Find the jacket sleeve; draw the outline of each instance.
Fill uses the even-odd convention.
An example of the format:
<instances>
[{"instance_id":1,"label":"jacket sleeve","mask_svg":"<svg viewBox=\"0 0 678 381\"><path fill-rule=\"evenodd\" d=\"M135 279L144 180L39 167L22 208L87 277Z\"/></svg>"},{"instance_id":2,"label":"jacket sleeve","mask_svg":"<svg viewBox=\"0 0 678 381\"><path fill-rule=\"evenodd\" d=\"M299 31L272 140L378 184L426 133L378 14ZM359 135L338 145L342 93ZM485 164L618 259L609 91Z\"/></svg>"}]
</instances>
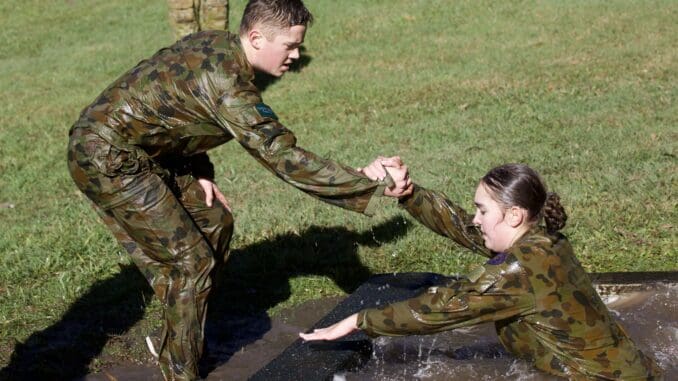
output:
<instances>
[{"instance_id":1,"label":"jacket sleeve","mask_svg":"<svg viewBox=\"0 0 678 381\"><path fill-rule=\"evenodd\" d=\"M432 287L426 292L414 298L373 309L365 309L358 314L358 326L371 336L385 335L390 336L398 336L412 334L429 334L482 323L501 320L515 316L531 313L535 307L534 299L527 280L520 272L519 265L511 269L487 265L482 268L482 274L474 281L466 279L454 282L444 287Z\"/></svg>"},{"instance_id":2,"label":"jacket sleeve","mask_svg":"<svg viewBox=\"0 0 678 381\"><path fill-rule=\"evenodd\" d=\"M218 124L237 140L251 155L283 181L323 201L337 206L370 215L374 205L374 199L383 195L385 183L373 181L351 168L318 156L297 146L294 134L277 121L277 117L269 107L262 103L257 93L252 90L223 96L218 100L215 115Z\"/></svg>"},{"instance_id":3,"label":"jacket sleeve","mask_svg":"<svg viewBox=\"0 0 678 381\"><path fill-rule=\"evenodd\" d=\"M406 209L411 216L430 229L439 234L452 239L459 244L480 254L487 257L491 257L492 253L485 247L480 231L472 222L473 216L468 214L464 209L447 199L443 194L428 190L420 186L415 184L413 194L406 198L400 200L400 205Z\"/></svg>"}]
</instances>

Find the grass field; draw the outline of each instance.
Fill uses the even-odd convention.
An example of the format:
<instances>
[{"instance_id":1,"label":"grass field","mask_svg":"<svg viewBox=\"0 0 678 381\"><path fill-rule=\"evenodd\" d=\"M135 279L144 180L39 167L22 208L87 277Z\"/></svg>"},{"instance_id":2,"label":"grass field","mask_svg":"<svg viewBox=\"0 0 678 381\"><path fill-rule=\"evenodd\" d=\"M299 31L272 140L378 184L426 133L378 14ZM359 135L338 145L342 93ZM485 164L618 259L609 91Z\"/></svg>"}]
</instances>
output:
<instances>
[{"instance_id":1,"label":"grass field","mask_svg":"<svg viewBox=\"0 0 678 381\"><path fill-rule=\"evenodd\" d=\"M476 180L495 164L524 161L541 172L552 190L559 192L571 218L565 230L587 271L652 271L677 269L676 231L677 217L676 191L678 124L678 1L574 1L306 0L317 20L306 36L304 66L264 90L264 99L296 135L300 146L352 166L363 166L378 154L399 154L408 164L415 182L443 192L470 209ZM66 331L88 345L82 354L74 354L75 375L122 361L147 362L139 337L158 325L159 307L133 267L70 179L66 169L65 150L68 129L79 113L106 85L143 58L171 42L164 0L28 0L0 2L0 367L27 361L40 368L58 367L73 340L56 344ZM349 292L373 273L410 271L461 272L482 261L418 225L387 199L375 217L369 218L322 204L287 186L271 176L234 142L212 151L219 182L233 205L237 224L227 284L214 302L214 312L270 313L312 298ZM245 0L231 0L231 30L237 27Z\"/></svg>"}]
</instances>

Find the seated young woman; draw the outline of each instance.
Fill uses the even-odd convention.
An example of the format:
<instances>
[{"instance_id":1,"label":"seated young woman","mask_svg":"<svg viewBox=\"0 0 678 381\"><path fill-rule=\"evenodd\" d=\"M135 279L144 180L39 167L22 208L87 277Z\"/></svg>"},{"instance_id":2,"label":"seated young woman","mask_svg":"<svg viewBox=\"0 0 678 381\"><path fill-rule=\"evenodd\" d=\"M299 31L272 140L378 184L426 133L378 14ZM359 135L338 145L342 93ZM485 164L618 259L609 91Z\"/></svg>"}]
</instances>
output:
<instances>
[{"instance_id":1,"label":"seated young woman","mask_svg":"<svg viewBox=\"0 0 678 381\"><path fill-rule=\"evenodd\" d=\"M539 175L525 164L507 164L492 169L481 179L475 193L476 212L473 216L441 194L415 185L412 195L400 199L400 203L413 217L432 230L453 240L462 246L490 258L485 264L462 279L440 287L434 287L415 298L377 308L363 310L331 326L300 334L304 340L334 340L360 329L372 336L389 335L429 334L494 321L500 341L509 352L532 363L540 370L570 379L649 380L661 378L661 372L654 360L641 352L608 311L576 257L566 237L558 232L565 226L567 216L556 193L548 193ZM362 171L368 176L379 177L383 169L378 159ZM406 172L397 168L387 168L393 179L406 176Z\"/></svg>"}]
</instances>

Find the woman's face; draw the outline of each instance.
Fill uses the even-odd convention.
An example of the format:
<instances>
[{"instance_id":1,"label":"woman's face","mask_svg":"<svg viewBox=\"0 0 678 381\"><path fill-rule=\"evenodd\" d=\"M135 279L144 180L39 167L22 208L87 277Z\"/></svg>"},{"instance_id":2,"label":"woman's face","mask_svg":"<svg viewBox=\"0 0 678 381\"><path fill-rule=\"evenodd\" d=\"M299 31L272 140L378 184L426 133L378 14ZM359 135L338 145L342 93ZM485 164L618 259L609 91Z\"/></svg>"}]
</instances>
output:
<instances>
[{"instance_id":1,"label":"woman's face","mask_svg":"<svg viewBox=\"0 0 678 381\"><path fill-rule=\"evenodd\" d=\"M476 210L473 223L479 226L484 240L485 246L489 249L495 252L502 252L510 248L519 231L507 221L506 215L507 210L491 197L490 192L485 185L481 182L477 188L474 199Z\"/></svg>"}]
</instances>

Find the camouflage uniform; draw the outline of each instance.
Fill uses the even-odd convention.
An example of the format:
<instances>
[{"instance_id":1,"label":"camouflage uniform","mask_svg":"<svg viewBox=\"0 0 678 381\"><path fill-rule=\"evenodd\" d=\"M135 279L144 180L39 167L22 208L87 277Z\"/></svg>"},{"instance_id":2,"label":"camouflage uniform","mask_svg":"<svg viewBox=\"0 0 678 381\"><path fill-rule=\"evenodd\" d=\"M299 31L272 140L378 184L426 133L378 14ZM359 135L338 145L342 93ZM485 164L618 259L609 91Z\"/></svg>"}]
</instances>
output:
<instances>
[{"instance_id":1,"label":"camouflage uniform","mask_svg":"<svg viewBox=\"0 0 678 381\"><path fill-rule=\"evenodd\" d=\"M228 0L167 0L169 11L169 15L170 23L174 31L176 39L179 39L186 35L204 30L227 30L228 26Z\"/></svg>"},{"instance_id":2,"label":"camouflage uniform","mask_svg":"<svg viewBox=\"0 0 678 381\"><path fill-rule=\"evenodd\" d=\"M566 238L559 234L551 235L536 226L505 252L494 255L485 248L480 232L471 222L473 217L441 195L416 186L413 195L401 202L407 211L419 221L436 232L453 239L460 244L490 258L485 264L461 280L452 282L443 287L433 287L418 297L378 308L361 311L358 318L359 326L371 335L387 335L426 334L493 321L501 342L511 353L534 363L536 367L549 373L573 379L638 380L661 378L661 372L652 359L641 353L619 325L614 320L596 292Z\"/></svg>"},{"instance_id":3,"label":"camouflage uniform","mask_svg":"<svg viewBox=\"0 0 678 381\"><path fill-rule=\"evenodd\" d=\"M68 151L69 170L78 187L93 201L105 222L145 276L163 304L165 325L160 345L160 367L166 379L187 380L197 378L197 362L201 355L207 294L211 287L210 272L227 258L233 222L230 212L217 202L211 209L205 205L205 195L196 178L213 178L213 168L205 152L234 138L251 155L282 180L323 201L351 210L368 214L374 197L383 195L384 184L371 181L352 169L321 158L296 146L295 135L278 122L274 112L261 101L259 92L253 84L253 70L246 59L237 36L221 31L208 31L191 35L144 60L114 82L84 109L71 130Z\"/></svg>"}]
</instances>

